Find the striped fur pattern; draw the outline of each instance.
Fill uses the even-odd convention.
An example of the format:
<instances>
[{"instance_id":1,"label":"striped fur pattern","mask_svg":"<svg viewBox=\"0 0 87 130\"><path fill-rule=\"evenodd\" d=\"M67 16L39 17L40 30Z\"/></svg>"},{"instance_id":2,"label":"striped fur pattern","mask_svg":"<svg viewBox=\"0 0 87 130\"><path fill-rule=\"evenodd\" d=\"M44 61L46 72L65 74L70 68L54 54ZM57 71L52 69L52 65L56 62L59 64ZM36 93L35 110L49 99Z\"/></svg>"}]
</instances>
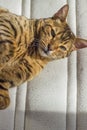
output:
<instances>
[{"instance_id":1,"label":"striped fur pattern","mask_svg":"<svg viewBox=\"0 0 87 130\"><path fill-rule=\"evenodd\" d=\"M76 40L75 36L70 29L67 23L66 22L66 18L68 11L68 5L66 5L57 12L53 17L44 19L29 19L23 16L18 16L10 12L6 9L0 8L0 109L4 109L7 108L10 103L9 92L8 93L9 88L14 86L18 86L23 83L23 82L32 80L35 76L39 74L39 73L49 61L62 58L69 56L72 51L76 49L75 44L74 44ZM78 45L79 47L79 42Z\"/></svg>"}]
</instances>

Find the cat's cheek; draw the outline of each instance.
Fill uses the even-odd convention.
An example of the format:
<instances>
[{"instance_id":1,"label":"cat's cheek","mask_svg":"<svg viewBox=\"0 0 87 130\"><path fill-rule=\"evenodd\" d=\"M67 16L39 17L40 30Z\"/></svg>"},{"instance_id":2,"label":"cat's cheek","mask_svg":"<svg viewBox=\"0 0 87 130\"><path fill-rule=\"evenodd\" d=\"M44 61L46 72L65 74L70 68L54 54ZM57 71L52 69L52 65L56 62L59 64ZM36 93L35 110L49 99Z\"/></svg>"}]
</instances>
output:
<instances>
[{"instance_id":1,"label":"cat's cheek","mask_svg":"<svg viewBox=\"0 0 87 130\"><path fill-rule=\"evenodd\" d=\"M68 51L66 57L69 57L71 55L72 51Z\"/></svg>"},{"instance_id":2,"label":"cat's cheek","mask_svg":"<svg viewBox=\"0 0 87 130\"><path fill-rule=\"evenodd\" d=\"M54 52L56 53L53 53L52 57L56 59L61 59L67 57L67 52L66 52L59 50L57 51Z\"/></svg>"}]
</instances>

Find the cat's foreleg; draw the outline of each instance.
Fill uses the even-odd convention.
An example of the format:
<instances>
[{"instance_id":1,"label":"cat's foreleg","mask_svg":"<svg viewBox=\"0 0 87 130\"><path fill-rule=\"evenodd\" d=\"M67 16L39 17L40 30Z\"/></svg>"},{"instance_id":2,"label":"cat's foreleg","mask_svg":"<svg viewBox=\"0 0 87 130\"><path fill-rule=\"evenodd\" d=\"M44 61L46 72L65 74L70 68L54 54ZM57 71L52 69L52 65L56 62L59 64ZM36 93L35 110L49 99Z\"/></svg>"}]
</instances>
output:
<instances>
[{"instance_id":1,"label":"cat's foreleg","mask_svg":"<svg viewBox=\"0 0 87 130\"><path fill-rule=\"evenodd\" d=\"M0 71L3 67L4 69L4 65L5 67L9 61L11 61L14 56L15 52L15 48L13 43L11 44L10 45L9 41L2 41L0 38Z\"/></svg>"}]
</instances>

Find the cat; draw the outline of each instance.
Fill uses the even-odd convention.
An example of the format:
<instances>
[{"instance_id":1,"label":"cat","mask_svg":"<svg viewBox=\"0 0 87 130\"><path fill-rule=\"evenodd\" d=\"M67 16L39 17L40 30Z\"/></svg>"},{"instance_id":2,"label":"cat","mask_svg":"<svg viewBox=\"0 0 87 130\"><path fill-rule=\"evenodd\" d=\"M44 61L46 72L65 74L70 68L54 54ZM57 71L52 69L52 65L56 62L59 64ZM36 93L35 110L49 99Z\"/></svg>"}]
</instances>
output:
<instances>
[{"instance_id":1,"label":"cat","mask_svg":"<svg viewBox=\"0 0 87 130\"><path fill-rule=\"evenodd\" d=\"M10 88L14 86L18 86L23 83L23 82L32 80L35 76L39 74L39 73L45 66L48 62L66 57L68 57L71 53L73 51L83 48L87 47L87 40L77 38L71 30L66 21L66 18L68 13L69 7L68 5L65 5L51 17L49 18L33 19L29 19L23 16L19 16L10 12L6 9L2 8L0 8L0 110L7 108L10 104L9 89Z\"/></svg>"}]
</instances>

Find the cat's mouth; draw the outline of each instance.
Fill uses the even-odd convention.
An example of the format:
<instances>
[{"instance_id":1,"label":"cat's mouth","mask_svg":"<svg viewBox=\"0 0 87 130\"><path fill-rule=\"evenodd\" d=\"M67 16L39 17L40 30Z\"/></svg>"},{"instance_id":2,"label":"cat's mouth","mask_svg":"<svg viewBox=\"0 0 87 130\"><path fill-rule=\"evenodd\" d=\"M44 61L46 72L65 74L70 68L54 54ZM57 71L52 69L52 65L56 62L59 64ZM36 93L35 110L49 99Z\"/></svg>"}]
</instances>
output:
<instances>
[{"instance_id":1,"label":"cat's mouth","mask_svg":"<svg viewBox=\"0 0 87 130\"><path fill-rule=\"evenodd\" d=\"M41 56L45 57L49 57L51 55L52 51L50 48L50 44L46 45L48 44L44 44L46 43L42 40L41 39L39 46L39 52Z\"/></svg>"},{"instance_id":2,"label":"cat's mouth","mask_svg":"<svg viewBox=\"0 0 87 130\"><path fill-rule=\"evenodd\" d=\"M40 55L44 57L48 57L48 53L49 53L46 49L42 48L40 48L39 53L40 51Z\"/></svg>"},{"instance_id":3,"label":"cat's mouth","mask_svg":"<svg viewBox=\"0 0 87 130\"><path fill-rule=\"evenodd\" d=\"M45 48L42 47L41 46L39 51L41 56L48 58L51 58L51 54L54 52L51 50L50 51L48 47L43 47Z\"/></svg>"}]
</instances>

